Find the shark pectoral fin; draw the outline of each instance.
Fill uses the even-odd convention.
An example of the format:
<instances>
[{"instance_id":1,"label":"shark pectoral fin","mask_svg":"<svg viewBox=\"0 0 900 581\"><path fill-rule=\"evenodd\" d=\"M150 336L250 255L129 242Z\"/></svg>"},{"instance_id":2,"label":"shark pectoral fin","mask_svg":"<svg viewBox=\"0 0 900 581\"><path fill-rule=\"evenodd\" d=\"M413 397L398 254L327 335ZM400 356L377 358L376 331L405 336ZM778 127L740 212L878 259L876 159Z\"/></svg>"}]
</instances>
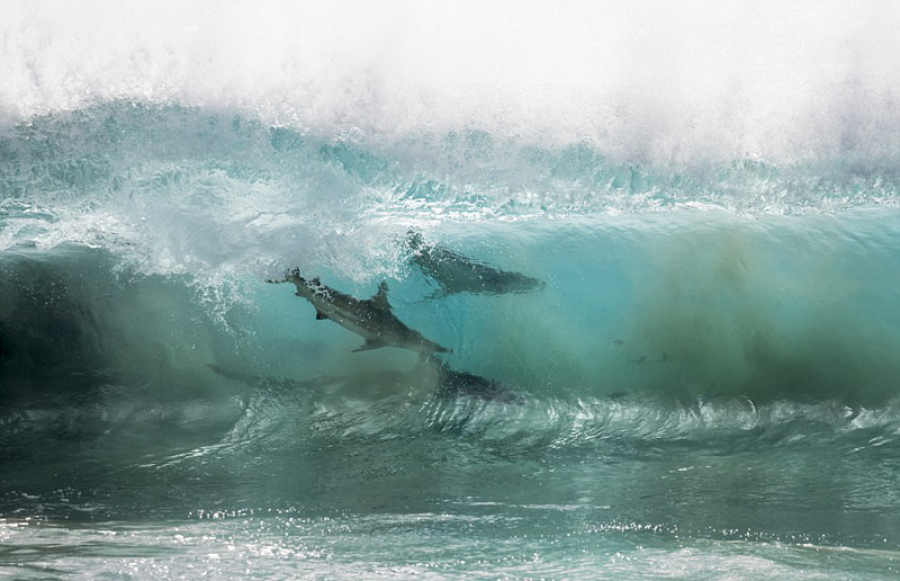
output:
<instances>
[{"instance_id":1,"label":"shark pectoral fin","mask_svg":"<svg viewBox=\"0 0 900 581\"><path fill-rule=\"evenodd\" d=\"M328 319L327 315L321 311L317 310L316 313L316 320L321 320Z\"/></svg>"},{"instance_id":2,"label":"shark pectoral fin","mask_svg":"<svg viewBox=\"0 0 900 581\"><path fill-rule=\"evenodd\" d=\"M388 288L386 282L382 281L379 285L377 293L373 296L372 300L375 306L381 309L387 311L392 310L388 301L387 294Z\"/></svg>"},{"instance_id":3,"label":"shark pectoral fin","mask_svg":"<svg viewBox=\"0 0 900 581\"><path fill-rule=\"evenodd\" d=\"M388 344L380 340L376 339L374 340L367 340L363 345L356 349L352 350L352 352L358 352L380 348L385 346Z\"/></svg>"}]
</instances>

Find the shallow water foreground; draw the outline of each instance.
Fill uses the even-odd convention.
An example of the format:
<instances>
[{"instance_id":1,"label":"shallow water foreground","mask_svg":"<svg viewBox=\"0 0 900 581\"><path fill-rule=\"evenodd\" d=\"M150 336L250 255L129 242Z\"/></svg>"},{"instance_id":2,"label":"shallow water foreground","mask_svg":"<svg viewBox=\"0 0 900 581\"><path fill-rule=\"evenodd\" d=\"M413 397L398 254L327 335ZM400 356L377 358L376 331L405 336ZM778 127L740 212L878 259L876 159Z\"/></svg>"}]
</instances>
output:
<instances>
[{"instance_id":1,"label":"shallow water foreground","mask_svg":"<svg viewBox=\"0 0 900 581\"><path fill-rule=\"evenodd\" d=\"M292 421L271 416L272 410L299 405L295 395L255 405L256 420L243 419L248 441L221 443L139 465L102 462L113 437L100 435L94 450L79 450L63 461L50 462L15 483L6 475L0 526L0 572L15 579L243 579L389 577L393 578L774 579L895 579L900 555L900 503L895 484L899 471L896 412L856 412L827 405L772 404L756 411L757 426L723 428L721 418L751 413L729 402L701 402L669 411L651 427L659 437L609 436L609 430L633 429L637 416L653 415L644 403L621 400L563 405L473 403L451 406L429 402L402 412L379 405L375 415L337 416L338 407L319 404L308 427L267 425ZM537 437L521 427L541 414L556 427ZM304 452L279 439L300 430L310 438ZM407 433L376 423L400 412ZM521 407L518 425L509 425L510 407ZM345 399L341 415L362 404ZM4 464L26 470L28 460Z\"/></svg>"}]
</instances>

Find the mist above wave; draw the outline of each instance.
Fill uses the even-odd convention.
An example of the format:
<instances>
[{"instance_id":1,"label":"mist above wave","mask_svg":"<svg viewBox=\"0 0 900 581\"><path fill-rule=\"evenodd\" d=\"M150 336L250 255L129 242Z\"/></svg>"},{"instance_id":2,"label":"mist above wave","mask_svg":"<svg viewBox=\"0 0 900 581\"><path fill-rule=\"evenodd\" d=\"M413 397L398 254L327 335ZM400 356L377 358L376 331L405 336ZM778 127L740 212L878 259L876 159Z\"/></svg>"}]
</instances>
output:
<instances>
[{"instance_id":1,"label":"mist above wave","mask_svg":"<svg viewBox=\"0 0 900 581\"><path fill-rule=\"evenodd\" d=\"M123 6L114 2L92 2L89 8L54 2L12 2L6 7L0 29L3 46L0 119L13 124L47 113L76 110L99 103L122 100L236 111L270 124L327 136L360 136L397 141L409 135L471 130L557 146L584 141L619 163L692 166L746 159L781 164L835 157L869 160L895 158L899 132L900 78L894 63L894 35L900 15L892 2L769 5L756 2L701 2L685 5L647 0L637 3L571 3L563 10L553 3L456 3L450 6L433 3L389 2L365 9L352 2L279 3L262 7L173 2Z\"/></svg>"}]
</instances>

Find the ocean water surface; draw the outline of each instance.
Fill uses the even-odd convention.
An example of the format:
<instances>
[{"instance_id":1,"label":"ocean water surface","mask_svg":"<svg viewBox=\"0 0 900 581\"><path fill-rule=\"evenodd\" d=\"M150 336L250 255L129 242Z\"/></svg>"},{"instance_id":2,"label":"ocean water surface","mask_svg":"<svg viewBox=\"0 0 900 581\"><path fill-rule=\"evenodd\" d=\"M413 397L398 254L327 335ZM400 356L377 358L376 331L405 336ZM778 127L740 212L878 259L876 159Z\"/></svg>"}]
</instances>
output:
<instances>
[{"instance_id":1,"label":"ocean water surface","mask_svg":"<svg viewBox=\"0 0 900 581\"><path fill-rule=\"evenodd\" d=\"M900 13L891 3L802 2L785 7L746 1L674 3L646 0L626 8L615 3L385 3L153 4L10 2L0 23L0 577L15 579L895 579L900 572L900 87L894 37ZM323 315L290 284L269 284L296 268L300 276L361 301L363 320L384 300L396 319L446 350L431 357L396 345L360 350L365 338Z\"/></svg>"}]
</instances>

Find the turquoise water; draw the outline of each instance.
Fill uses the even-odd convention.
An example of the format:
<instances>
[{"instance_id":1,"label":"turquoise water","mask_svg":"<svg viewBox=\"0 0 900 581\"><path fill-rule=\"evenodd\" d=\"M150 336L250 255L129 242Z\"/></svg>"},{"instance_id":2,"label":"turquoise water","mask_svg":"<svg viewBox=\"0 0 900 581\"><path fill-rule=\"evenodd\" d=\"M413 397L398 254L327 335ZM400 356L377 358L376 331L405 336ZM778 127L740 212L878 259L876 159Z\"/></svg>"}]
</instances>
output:
<instances>
[{"instance_id":1,"label":"turquoise water","mask_svg":"<svg viewBox=\"0 0 900 581\"><path fill-rule=\"evenodd\" d=\"M896 74L890 65L895 13L823 3L814 11L740 3L675 7L647 1L652 14L604 5L529 9L392 5L366 16L349 5L207 10L200 3L125 10L102 2L86 14L53 4L15 5L0 27L0 215L0 576L16 579L306 579L364 578L605 579L894 579L900 567L900 195ZM292 268L346 294L370 299L384 280L395 316L448 350L438 365L398 347L356 352L363 338L326 319L288 286L266 283ZM407 241L413 229L440 255L530 278L516 293L439 284L442 271L460 276L447 261L423 269Z\"/></svg>"}]
</instances>

